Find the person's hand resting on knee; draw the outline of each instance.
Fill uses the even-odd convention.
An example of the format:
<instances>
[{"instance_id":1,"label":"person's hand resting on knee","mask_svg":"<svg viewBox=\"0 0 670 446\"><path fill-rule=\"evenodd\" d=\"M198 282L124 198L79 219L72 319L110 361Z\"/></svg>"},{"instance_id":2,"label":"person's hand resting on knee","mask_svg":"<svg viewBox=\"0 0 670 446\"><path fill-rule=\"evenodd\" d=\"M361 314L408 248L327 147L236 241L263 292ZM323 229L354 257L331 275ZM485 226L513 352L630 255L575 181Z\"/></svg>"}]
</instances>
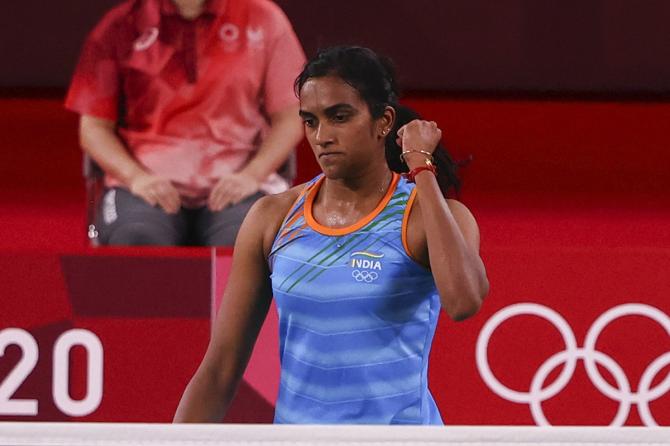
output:
<instances>
[{"instance_id":1,"label":"person's hand resting on knee","mask_svg":"<svg viewBox=\"0 0 670 446\"><path fill-rule=\"evenodd\" d=\"M171 182L167 179L158 175L142 172L134 177L130 183L129 188L131 192L153 206L159 205L167 214L175 214L181 209L181 199L177 190Z\"/></svg>"},{"instance_id":2,"label":"person's hand resting on knee","mask_svg":"<svg viewBox=\"0 0 670 446\"><path fill-rule=\"evenodd\" d=\"M237 204L256 193L260 190L260 182L252 175L241 172L237 172L222 177L211 191L208 200L208 208L213 212L217 212L222 210L228 206Z\"/></svg>"}]
</instances>

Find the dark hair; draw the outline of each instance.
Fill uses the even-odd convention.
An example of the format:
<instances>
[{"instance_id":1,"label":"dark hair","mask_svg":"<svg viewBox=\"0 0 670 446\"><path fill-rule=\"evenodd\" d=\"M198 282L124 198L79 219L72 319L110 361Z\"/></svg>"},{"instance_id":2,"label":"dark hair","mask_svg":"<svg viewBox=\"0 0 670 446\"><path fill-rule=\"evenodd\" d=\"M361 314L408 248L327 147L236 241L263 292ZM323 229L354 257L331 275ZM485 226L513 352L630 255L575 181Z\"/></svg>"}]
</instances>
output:
<instances>
[{"instance_id":1,"label":"dark hair","mask_svg":"<svg viewBox=\"0 0 670 446\"><path fill-rule=\"evenodd\" d=\"M366 103L373 118L377 119L382 116L387 105L393 107L397 114L393 130L386 139L386 158L390 169L398 173L408 172L407 165L399 159L401 148L395 143L397 129L413 120L420 118L416 112L398 103L398 93L393 65L389 59L376 53L370 49L356 46L337 46L318 51L317 55L308 61L303 70L295 80L294 87L297 96L308 79L329 76L336 76L355 89ZM460 187L460 182L456 176L456 165L440 143L434 154L435 163L438 170L438 183L445 197L449 189L453 187L457 193Z\"/></svg>"},{"instance_id":2,"label":"dark hair","mask_svg":"<svg viewBox=\"0 0 670 446\"><path fill-rule=\"evenodd\" d=\"M412 109L404 105L396 104L394 107L396 111L396 118L393 128L385 142L385 151L387 163L390 169L395 172L401 173L405 173L409 171L408 165L400 159L402 148L397 144L396 139L397 131L403 126L416 119L422 119L420 115ZM439 143L433 154L433 158L438 172L437 180L441 191L446 198L452 188L457 195L460 190L461 182L457 175L457 170L462 164L454 162L450 155L442 143Z\"/></svg>"},{"instance_id":3,"label":"dark hair","mask_svg":"<svg viewBox=\"0 0 670 446\"><path fill-rule=\"evenodd\" d=\"M391 61L367 48L352 46L338 46L326 49L319 50L316 56L307 62L303 70L296 79L294 85L295 92L298 97L302 87L308 79L323 77L331 75L338 77L355 89L367 104L374 119L381 117L386 106L392 106L397 103L398 97L393 68Z\"/></svg>"}]
</instances>

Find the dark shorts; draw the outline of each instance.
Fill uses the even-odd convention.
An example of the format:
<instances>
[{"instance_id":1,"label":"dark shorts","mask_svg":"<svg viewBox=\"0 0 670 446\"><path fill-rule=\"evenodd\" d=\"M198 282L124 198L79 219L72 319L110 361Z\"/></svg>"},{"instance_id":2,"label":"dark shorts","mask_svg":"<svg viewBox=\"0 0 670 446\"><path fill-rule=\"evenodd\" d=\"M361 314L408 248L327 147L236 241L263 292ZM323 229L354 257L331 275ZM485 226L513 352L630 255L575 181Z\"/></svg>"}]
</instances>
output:
<instances>
[{"instance_id":1,"label":"dark shorts","mask_svg":"<svg viewBox=\"0 0 670 446\"><path fill-rule=\"evenodd\" d=\"M191 209L183 208L176 214L168 214L157 206L152 206L140 198L121 188L113 188L106 191L102 198L96 217L96 226L100 243L106 245L199 246L233 246L242 221L255 201L264 195L259 192L236 205L230 206L218 212L212 212L206 207Z\"/></svg>"}]
</instances>

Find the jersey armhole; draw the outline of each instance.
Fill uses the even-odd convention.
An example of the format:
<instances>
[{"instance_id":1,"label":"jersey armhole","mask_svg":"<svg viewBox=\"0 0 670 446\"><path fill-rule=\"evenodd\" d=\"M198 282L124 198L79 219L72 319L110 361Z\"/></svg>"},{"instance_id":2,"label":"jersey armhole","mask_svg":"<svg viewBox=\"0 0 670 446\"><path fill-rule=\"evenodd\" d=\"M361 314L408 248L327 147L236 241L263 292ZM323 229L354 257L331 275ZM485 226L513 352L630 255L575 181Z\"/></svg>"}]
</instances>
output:
<instances>
[{"instance_id":1,"label":"jersey armhole","mask_svg":"<svg viewBox=\"0 0 670 446\"><path fill-rule=\"evenodd\" d=\"M405 248L405 252L409 258L422 268L423 268L427 271L430 271L430 265L427 265L420 260L416 257L414 255L409 247L409 242L407 239L407 232L409 225L409 217L412 211L412 206L416 197L416 188L414 188L410 194L405 207L405 213L402 218L402 228L401 232L402 244L403 248Z\"/></svg>"},{"instance_id":2,"label":"jersey armhole","mask_svg":"<svg viewBox=\"0 0 670 446\"><path fill-rule=\"evenodd\" d=\"M408 230L409 219L414 202L416 197L417 190L415 187L411 192L406 205L403 217L402 224L401 234L402 244L407 255L414 261L419 264L423 266L421 262L414 256L410 249L407 236Z\"/></svg>"},{"instance_id":3,"label":"jersey armhole","mask_svg":"<svg viewBox=\"0 0 670 446\"><path fill-rule=\"evenodd\" d=\"M286 226L292 224L291 219L299 215L300 201L311 188L312 182L307 182L297 197L292 203L278 230L273 240L268 257L268 266L271 272L274 261L274 253L277 242L282 236L282 234Z\"/></svg>"},{"instance_id":4,"label":"jersey armhole","mask_svg":"<svg viewBox=\"0 0 670 446\"><path fill-rule=\"evenodd\" d=\"M303 197L310 188L310 184L307 182L297 197L292 203L281 224L277 234L278 236L282 230L296 213L298 210L298 204Z\"/></svg>"}]
</instances>

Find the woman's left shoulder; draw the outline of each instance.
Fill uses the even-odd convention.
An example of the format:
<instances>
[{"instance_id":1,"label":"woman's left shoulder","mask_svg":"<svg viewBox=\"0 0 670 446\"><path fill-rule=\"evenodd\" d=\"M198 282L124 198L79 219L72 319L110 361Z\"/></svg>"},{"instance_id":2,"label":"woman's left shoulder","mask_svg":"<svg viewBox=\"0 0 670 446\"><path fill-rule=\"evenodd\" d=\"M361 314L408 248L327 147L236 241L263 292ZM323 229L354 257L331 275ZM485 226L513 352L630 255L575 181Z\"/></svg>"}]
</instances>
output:
<instances>
[{"instance_id":1,"label":"woman's left shoulder","mask_svg":"<svg viewBox=\"0 0 670 446\"><path fill-rule=\"evenodd\" d=\"M462 218L470 220L474 220L474 216L470 210L465 204L460 201L456 199L448 198L446 201L448 206L454 217L458 216Z\"/></svg>"}]
</instances>

